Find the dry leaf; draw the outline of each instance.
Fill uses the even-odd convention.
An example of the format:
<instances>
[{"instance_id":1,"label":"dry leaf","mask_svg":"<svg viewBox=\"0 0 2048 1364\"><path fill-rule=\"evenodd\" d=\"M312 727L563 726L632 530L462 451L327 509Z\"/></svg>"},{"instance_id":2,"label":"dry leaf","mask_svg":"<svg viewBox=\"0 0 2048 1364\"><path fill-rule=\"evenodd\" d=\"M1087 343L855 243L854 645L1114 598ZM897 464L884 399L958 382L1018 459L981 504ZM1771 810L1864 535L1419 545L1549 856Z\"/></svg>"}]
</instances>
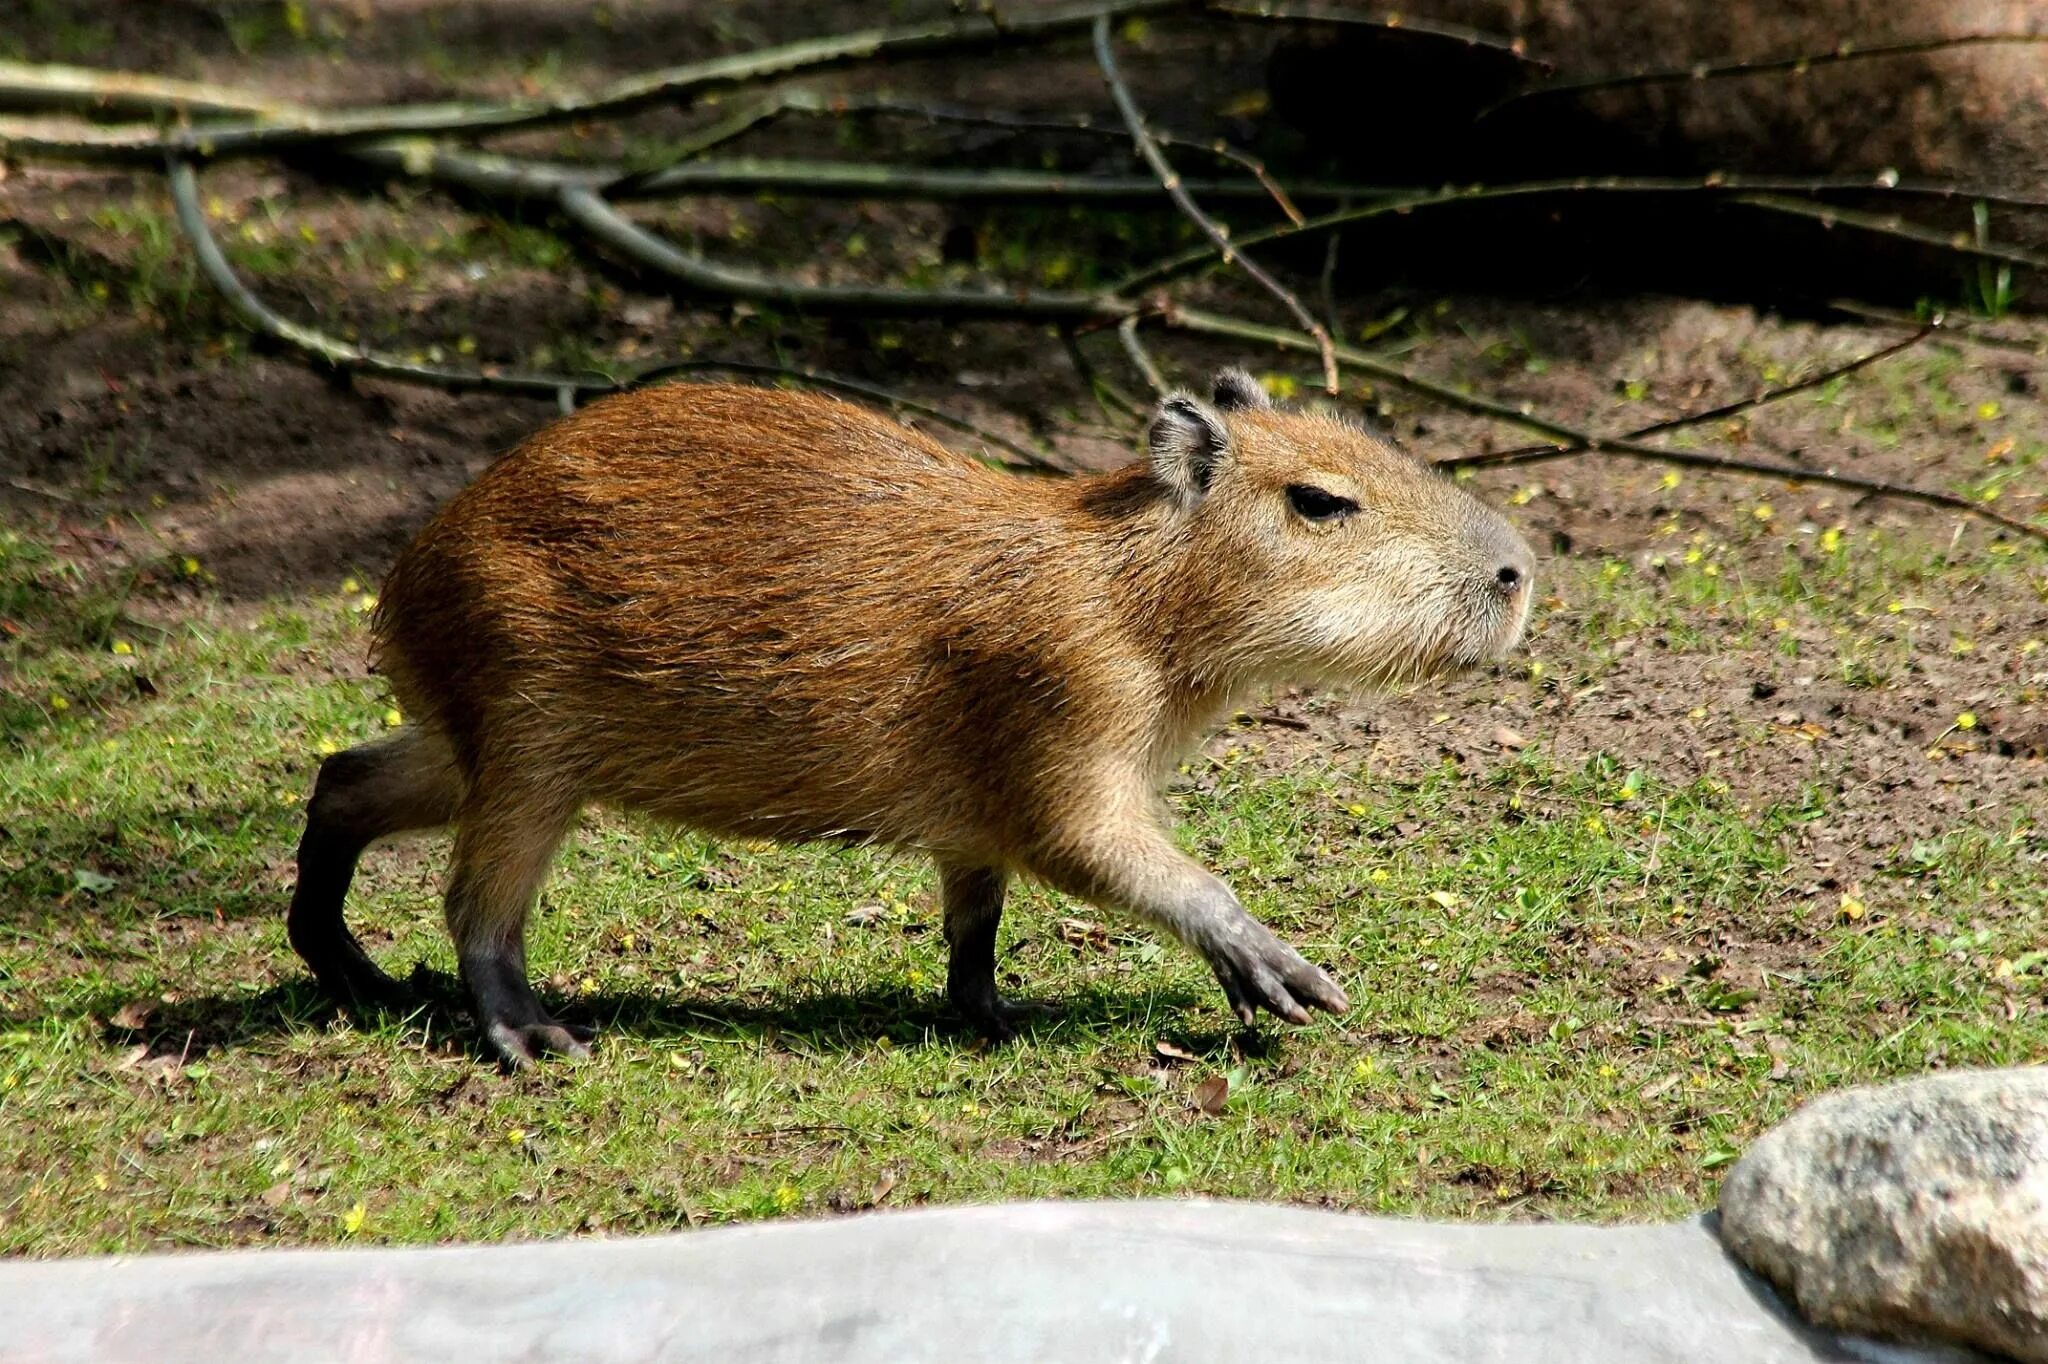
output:
<instances>
[{"instance_id":1,"label":"dry leaf","mask_svg":"<svg viewBox=\"0 0 2048 1364\"><path fill-rule=\"evenodd\" d=\"M888 1198L896 1184L896 1179L893 1173L884 1171L877 1180L870 1198L871 1206L879 1205Z\"/></svg>"},{"instance_id":2,"label":"dry leaf","mask_svg":"<svg viewBox=\"0 0 2048 1364\"><path fill-rule=\"evenodd\" d=\"M1061 941L1076 947L1086 947L1105 952L1111 950L1109 932L1104 926L1087 920L1069 917L1061 919L1056 926L1056 935Z\"/></svg>"},{"instance_id":3,"label":"dry leaf","mask_svg":"<svg viewBox=\"0 0 2048 1364\"><path fill-rule=\"evenodd\" d=\"M1675 1087L1679 1082L1680 1076L1675 1073L1643 1086L1638 1092L1639 1099L1647 1100L1660 1096Z\"/></svg>"},{"instance_id":4,"label":"dry leaf","mask_svg":"<svg viewBox=\"0 0 2048 1364\"><path fill-rule=\"evenodd\" d=\"M266 1207L277 1208L285 1202L290 1192L289 1181L279 1181L263 1191L259 1199Z\"/></svg>"},{"instance_id":5,"label":"dry leaf","mask_svg":"<svg viewBox=\"0 0 2048 1364\"><path fill-rule=\"evenodd\" d=\"M1159 1056L1179 1061L1192 1062L1199 1060L1197 1055L1168 1040L1161 1039L1155 1043L1155 1050Z\"/></svg>"},{"instance_id":6,"label":"dry leaf","mask_svg":"<svg viewBox=\"0 0 2048 1364\"><path fill-rule=\"evenodd\" d=\"M149 1044L138 1043L126 1050L115 1064L117 1070L129 1070L134 1068L147 1058L150 1052Z\"/></svg>"},{"instance_id":7,"label":"dry leaf","mask_svg":"<svg viewBox=\"0 0 2048 1364\"><path fill-rule=\"evenodd\" d=\"M112 1025L127 1030L141 1030L158 1008L158 1000L145 998L131 1001L120 1007L111 1018Z\"/></svg>"},{"instance_id":8,"label":"dry leaf","mask_svg":"<svg viewBox=\"0 0 2048 1364\"><path fill-rule=\"evenodd\" d=\"M1492 741L1501 748L1511 750L1520 750L1528 746L1528 740L1517 732L1505 726L1497 726L1492 733Z\"/></svg>"},{"instance_id":9,"label":"dry leaf","mask_svg":"<svg viewBox=\"0 0 2048 1364\"><path fill-rule=\"evenodd\" d=\"M1229 1083L1226 1077L1219 1075L1212 1075L1195 1086L1192 1095L1193 1102L1200 1111L1212 1115L1222 1114L1226 1106L1229 1092Z\"/></svg>"}]
</instances>

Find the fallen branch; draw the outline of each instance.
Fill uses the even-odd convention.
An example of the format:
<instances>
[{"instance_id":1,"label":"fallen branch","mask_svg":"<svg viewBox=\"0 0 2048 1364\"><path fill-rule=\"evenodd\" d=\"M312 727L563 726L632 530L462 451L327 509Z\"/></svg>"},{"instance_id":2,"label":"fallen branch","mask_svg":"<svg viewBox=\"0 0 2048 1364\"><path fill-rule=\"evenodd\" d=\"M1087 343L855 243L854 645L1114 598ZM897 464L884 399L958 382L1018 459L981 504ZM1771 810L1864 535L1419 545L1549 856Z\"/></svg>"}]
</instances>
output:
<instances>
[{"instance_id":1,"label":"fallen branch","mask_svg":"<svg viewBox=\"0 0 2048 1364\"><path fill-rule=\"evenodd\" d=\"M1226 265L1234 264L1281 303L1319 347L1323 365L1325 391L1334 396L1341 387L1333 343L1327 330L1288 288L1232 246L1227 231L1200 209L1156 142L1146 130L1143 116L1117 68L1108 18L1098 18L1094 23L1093 38L1096 59L1116 105L1141 155L1156 173L1163 188L1181 210L1219 250Z\"/></svg>"},{"instance_id":2,"label":"fallen branch","mask_svg":"<svg viewBox=\"0 0 2048 1364\"><path fill-rule=\"evenodd\" d=\"M1911 502L1960 512L2048 544L2048 527L2009 516L1959 494L1802 466L1645 444L1629 437L1605 437L1469 395L1413 375L1365 353L1338 346L1345 363L1474 415L1487 416L1549 436L1567 449L1559 454L1607 453L1635 459L1849 489L1874 497ZM1261 341L1300 353L1311 349L1305 338L1291 331L1178 308L1161 315L1167 325L1195 333Z\"/></svg>"},{"instance_id":3,"label":"fallen branch","mask_svg":"<svg viewBox=\"0 0 2048 1364\"><path fill-rule=\"evenodd\" d=\"M564 375L516 372L496 373L419 364L361 345L352 344L286 318L269 307L240 281L208 227L198 193L195 170L191 162L173 159L168 168L168 182L177 220L191 245L202 273L249 329L271 337L304 354L336 368L455 389L481 389L554 396L566 391L608 391L616 385Z\"/></svg>"},{"instance_id":4,"label":"fallen branch","mask_svg":"<svg viewBox=\"0 0 2048 1364\"><path fill-rule=\"evenodd\" d=\"M563 185L555 198L564 215L591 238L635 265L698 290L725 296L792 307L893 314L1006 316L1063 319L1117 316L1128 309L1119 301L1105 295L1069 291L1001 290L953 288L903 288L881 285L810 284L713 261L680 248L629 219L599 195L581 186Z\"/></svg>"},{"instance_id":5,"label":"fallen branch","mask_svg":"<svg viewBox=\"0 0 2048 1364\"><path fill-rule=\"evenodd\" d=\"M808 195L965 200L996 199L1075 199L1141 203L1157 201L1160 185L1155 178L1120 175L1080 174L1029 169L925 167L874 163L735 158L691 161L623 178L604 187L608 199L649 199L687 193L719 192L794 191ZM1191 181L1185 187L1208 196L1241 200L1272 198L1297 222L1307 221L1279 186L1253 179ZM1319 184L1302 189L1302 197L1332 200L1365 192L1367 187Z\"/></svg>"},{"instance_id":6,"label":"fallen branch","mask_svg":"<svg viewBox=\"0 0 2048 1364\"><path fill-rule=\"evenodd\" d=\"M174 160L167 173L178 223L192 246L203 274L249 329L338 370L433 386L451 391L482 390L555 397L569 407L579 398L605 395L652 385L681 374L708 372L784 379L858 396L953 427L1016 456L1019 462L1011 467L1040 471L1055 468L1042 452L1031 450L959 417L882 387L809 369L744 361L697 359L659 364L621 376L465 369L420 364L361 345L352 344L284 317L259 299L236 275L205 220L193 164Z\"/></svg>"},{"instance_id":7,"label":"fallen branch","mask_svg":"<svg viewBox=\"0 0 2048 1364\"><path fill-rule=\"evenodd\" d=\"M475 137L624 113L659 103L688 103L714 93L854 61L1046 40L1110 19L1187 8L1190 0L1098 0L1009 16L990 8L968 15L816 38L631 75L590 94L498 103L444 103L324 110L291 109L267 118L198 124L174 133L179 150L192 159L254 155L419 134ZM219 101L202 87L154 79L127 92L108 92L108 98L154 96L188 114L218 113ZM90 92L89 83L74 91L69 107L93 113L109 106ZM0 64L0 102L20 80L21 63Z\"/></svg>"}]
</instances>

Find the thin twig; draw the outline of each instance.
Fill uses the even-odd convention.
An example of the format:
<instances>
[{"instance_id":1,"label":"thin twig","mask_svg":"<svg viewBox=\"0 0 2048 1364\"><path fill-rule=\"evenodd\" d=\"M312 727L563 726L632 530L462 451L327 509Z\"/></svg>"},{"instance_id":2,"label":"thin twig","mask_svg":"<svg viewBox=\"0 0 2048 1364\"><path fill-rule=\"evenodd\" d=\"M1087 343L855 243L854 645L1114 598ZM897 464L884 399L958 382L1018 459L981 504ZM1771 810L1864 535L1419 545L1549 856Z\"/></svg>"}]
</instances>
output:
<instances>
[{"instance_id":1,"label":"thin twig","mask_svg":"<svg viewBox=\"0 0 2048 1364\"><path fill-rule=\"evenodd\" d=\"M1709 409L1658 422L1629 431L1621 439L1634 441L1722 420L1775 403L1847 377L1912 348L1934 335L1937 328L1924 324L1914 334L1798 381L1760 390L1749 397ZM1550 443L1479 454L1445 457L1434 462L1444 468L1475 468L1527 464L1584 453L1589 448L1581 443L1560 444Z\"/></svg>"},{"instance_id":2,"label":"thin twig","mask_svg":"<svg viewBox=\"0 0 2048 1364\"><path fill-rule=\"evenodd\" d=\"M1927 318L1850 299L1835 299L1826 305L1830 310L1858 320L1908 327L1931 325L1940 333L1940 343L1946 345L1967 345L2027 356L2037 360L2048 360L2048 341L2006 336L1983 331L1984 322L1974 318L1959 318L1938 310Z\"/></svg>"},{"instance_id":3,"label":"thin twig","mask_svg":"<svg viewBox=\"0 0 2048 1364\"><path fill-rule=\"evenodd\" d=\"M1341 231L1332 231L1326 239L1323 265L1319 282L1325 323L1331 335L1335 337L1344 335L1335 288L1342 235Z\"/></svg>"},{"instance_id":4,"label":"thin twig","mask_svg":"<svg viewBox=\"0 0 2048 1364\"><path fill-rule=\"evenodd\" d=\"M1109 19L1097 18L1092 35L1096 59L1116 105L1141 155L1156 173L1163 188L1181 210L1220 251L1226 264L1234 264L1282 303L1319 347L1323 362L1325 391L1333 395L1339 391L1340 381L1332 340L1328 332L1291 291L1232 246L1227 231L1200 209L1154 139L1146 129L1143 115L1118 69L1114 56Z\"/></svg>"},{"instance_id":5,"label":"thin twig","mask_svg":"<svg viewBox=\"0 0 2048 1364\"><path fill-rule=\"evenodd\" d=\"M1083 351L1077 333L1071 325L1058 329L1064 349L1080 378L1106 416L1112 415L1111 409L1126 419L1136 420L1143 417L1145 410L1117 385L1099 372Z\"/></svg>"},{"instance_id":6,"label":"thin twig","mask_svg":"<svg viewBox=\"0 0 2048 1364\"><path fill-rule=\"evenodd\" d=\"M989 461L1020 472L1057 473L1066 471L1042 451L1026 447L980 425L884 387L804 367L731 360L695 359L651 366L620 382L621 390L652 386L678 375L690 373L722 373L792 381L811 387L845 393L943 424L1015 456L1015 462Z\"/></svg>"},{"instance_id":7,"label":"thin twig","mask_svg":"<svg viewBox=\"0 0 2048 1364\"><path fill-rule=\"evenodd\" d=\"M1829 51L1754 60L1721 60L1696 63L1682 67L1661 68L1545 82L1512 93L1477 112L1473 122L1484 120L1506 107L1532 99L1656 85L1691 83L1717 79L1784 72L1802 75L1814 67L1857 61L1923 54L1974 46L2048 43L2048 33L1982 33L1863 46L1846 41Z\"/></svg>"},{"instance_id":8,"label":"thin twig","mask_svg":"<svg viewBox=\"0 0 2048 1364\"><path fill-rule=\"evenodd\" d=\"M1085 113L1064 119L1002 111L909 101L886 96L845 96L821 104L813 100L805 111L878 113L1014 131L1041 131L1122 140L1128 137L1123 127L1099 123ZM1239 166L1254 177L1290 220L1298 224L1303 220L1289 193L1273 178L1263 160L1219 138L1197 138L1152 128L1153 139L1163 147L1185 147Z\"/></svg>"},{"instance_id":9,"label":"thin twig","mask_svg":"<svg viewBox=\"0 0 2048 1364\"><path fill-rule=\"evenodd\" d=\"M1816 219L1828 227L1839 225L1862 231L1886 235L1968 255L2039 269L2048 268L2048 256L2011 246L1987 241L1965 232L1947 232L1908 221L1896 215L1871 213L1775 195L1738 193L1731 202L1780 213Z\"/></svg>"},{"instance_id":10,"label":"thin twig","mask_svg":"<svg viewBox=\"0 0 2048 1364\"><path fill-rule=\"evenodd\" d=\"M1497 419L1549 436L1560 444L1580 447L1569 453L1609 453L1630 458L1807 483L1842 487L1875 497L1912 502L1957 511L1999 525L2012 532L2048 543L2048 526L2020 520L1958 494L1820 469L1644 444L1626 437L1603 437L1485 399L1479 399L1421 377L1360 351L1339 345L1338 350L1345 363L1464 411ZM1179 307L1159 314L1168 326L1197 333L1263 342L1299 352L1308 352L1312 346L1297 332Z\"/></svg>"},{"instance_id":11,"label":"thin twig","mask_svg":"<svg viewBox=\"0 0 2048 1364\"><path fill-rule=\"evenodd\" d=\"M1741 198L1749 207L1806 217L1837 218L1847 222L1848 210L1781 197L1786 194L1869 193L1985 203L2028 209L2048 209L2048 197L2008 194L1977 186L1899 179L1887 173L1871 176L1783 177L1715 174L1699 177L1579 177L1398 192L1362 205L1311 217L1299 226L1280 224L1245 232L1234 241L1236 250L1274 240L1327 231L1381 217L1458 204L1562 194L1700 194ZM2008 261L2028 254L2003 244L1977 242L1967 233L1943 234L1915 226L1888 227L1867 213L1854 226L1938 245L1958 254ZM1222 253L1213 245L1195 247L1127 274L1112 287L1120 294L1132 294L1216 262Z\"/></svg>"},{"instance_id":12,"label":"thin twig","mask_svg":"<svg viewBox=\"0 0 2048 1364\"><path fill-rule=\"evenodd\" d=\"M1119 340L1127 356L1157 396L1163 397L1171 391L1171 385L1166 381L1136 332L1142 315L1133 311L1119 322L1116 329Z\"/></svg>"},{"instance_id":13,"label":"thin twig","mask_svg":"<svg viewBox=\"0 0 2048 1364\"><path fill-rule=\"evenodd\" d=\"M1312 3L1308 0L1213 0L1205 7L1209 13L1229 18L1302 21L1368 27L1454 41L1464 45L1500 51L1526 63L1550 68L1554 63L1528 56L1525 39L1436 21L1418 19L1397 11L1375 17L1348 6Z\"/></svg>"}]
</instances>

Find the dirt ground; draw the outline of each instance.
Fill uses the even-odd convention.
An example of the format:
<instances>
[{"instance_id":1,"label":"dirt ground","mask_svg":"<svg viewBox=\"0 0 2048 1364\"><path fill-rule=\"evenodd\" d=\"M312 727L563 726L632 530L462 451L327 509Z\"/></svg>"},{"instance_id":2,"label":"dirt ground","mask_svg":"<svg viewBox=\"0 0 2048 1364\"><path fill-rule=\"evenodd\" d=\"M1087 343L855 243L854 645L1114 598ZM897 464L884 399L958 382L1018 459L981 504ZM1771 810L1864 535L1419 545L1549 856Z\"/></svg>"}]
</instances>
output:
<instances>
[{"instance_id":1,"label":"dirt ground","mask_svg":"<svg viewBox=\"0 0 2048 1364\"><path fill-rule=\"evenodd\" d=\"M1379 698L1286 692L1211 744L1281 773L1306 751L1342 755L1390 781L1452 764L1478 777L1536 743L1563 769L1606 757L1675 782L1712 778L1755 807L1808 804L1783 901L1820 923L1899 866L1919 841L1959 823L2040 831L2048 786L2048 554L1969 518L1831 489L1585 456L1478 476L1473 484L1548 552L1527 657L1493 674ZM164 631L377 577L436 505L554 412L553 403L329 376L246 337L192 272L155 174L14 168L0 184L0 523L35 536L88 577L125 580L129 615ZM313 171L254 162L209 172L205 188L237 263L280 309L391 345L483 362L569 365L686 356L800 364L887 386L1084 468L1116 464L1135 448L1136 423L1093 398L1056 334L1030 324L810 318L668 294L563 245L542 220L508 230L437 194L345 186ZM0 30L22 55L218 78L299 98L398 99L587 83L646 64L648 51L696 53L825 29L856 7L766 9L758 20L622 3L600 24L539 3L309 5L311 38L293 33L281 6L0 3ZM1421 371L1591 430L1618 431L1716 406L1897 340L1895 327L1831 325L1672 296L1479 296L1442 279L1386 285L1350 265L1334 300L1345 329ZM2048 361L1937 338L1851 379L1695 432L1696 444L1995 498L2009 516L2048 516ZM712 197L651 211L650 221L719 250L833 279L912 270L966 255L1040 275L1086 268L1089 254L1176 240L1172 215L1136 214L1099 230L1062 211L775 198ZM1517 432L1352 380L1346 402L1374 409L1417 454L1437 457L1522 443ZM1309 388L1300 357L1161 336L1155 349L1171 374L1190 383L1221 363L1243 363L1282 391ZM1099 91L922 63L891 76L898 86L1021 104ZM1802 947L1707 922L1686 930L1739 980L1794 963ZM1256 54L1217 52L1213 96L1160 99L1181 119L1211 115L1257 81ZM1089 361L1126 390L1143 391L1109 335L1080 338ZM818 154L832 131L782 127L759 143L760 155ZM1236 283L1208 280L1189 296L1269 315ZM1154 39L1135 63L1150 81L1170 73L1181 39ZM1472 782L1467 818L1501 818L1496 794ZM318 666L360 671L362 658L338 653ZM634 138L672 130L658 116L635 125Z\"/></svg>"}]
</instances>

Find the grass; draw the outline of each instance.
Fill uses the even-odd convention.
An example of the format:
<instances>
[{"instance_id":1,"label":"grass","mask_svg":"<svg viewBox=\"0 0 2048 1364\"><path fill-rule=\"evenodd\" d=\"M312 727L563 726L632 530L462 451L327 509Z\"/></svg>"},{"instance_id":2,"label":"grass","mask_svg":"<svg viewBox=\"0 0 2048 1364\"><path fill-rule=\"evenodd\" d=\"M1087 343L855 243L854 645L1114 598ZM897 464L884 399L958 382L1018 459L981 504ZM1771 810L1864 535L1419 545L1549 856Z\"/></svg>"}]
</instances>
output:
<instances>
[{"instance_id":1,"label":"grass","mask_svg":"<svg viewBox=\"0 0 2048 1364\"><path fill-rule=\"evenodd\" d=\"M0 1252L48 1254L253 1242L422 1241L626 1231L908 1202L1201 1193L1442 1216L1665 1217L1709 1203L1719 1167L1808 1092L1929 1065L2019 1062L2048 1054L2041 829L1968 818L1885 852L1876 875L1852 889L1818 888L1798 849L1832 797L1816 786L1767 802L1615 752L1558 760L1541 743L1488 766L1362 758L1324 740L1283 759L1248 721L1188 764L1172 796L1189 846L1236 885L1252 910L1338 972L1357 1008L1305 1030L1239 1035L1204 969L1186 953L1042 891L1024 891L1005 922L1008 988L1057 1010L1016 1045L988 1052L957 1029L939 996L945 963L927 867L883 852L733 846L597 814L564 854L537 919L533 955L546 990L605 1031L595 1060L506 1079L481 1062L456 1002L436 908L437 842L372 854L352 909L374 951L402 972L417 960L430 1005L413 1019L340 1020L312 994L280 931L300 805L318 754L386 727L389 701L359 670L364 600L356 588L233 610L208 598L203 567L172 559L102 581L13 531L0 546L0 1118ZM1628 620L1812 612L1868 630L1892 625L1872 584L1750 573L1733 589L1589 561L1557 566L1574 623L1540 639L1553 670L1481 689L1532 698L1589 662ZM170 631L139 629L130 613L169 593L185 601ZM1196 1087L1226 1078L1222 1111L1204 1112ZM2041 574L2033 559L1983 570Z\"/></svg>"}]
</instances>

